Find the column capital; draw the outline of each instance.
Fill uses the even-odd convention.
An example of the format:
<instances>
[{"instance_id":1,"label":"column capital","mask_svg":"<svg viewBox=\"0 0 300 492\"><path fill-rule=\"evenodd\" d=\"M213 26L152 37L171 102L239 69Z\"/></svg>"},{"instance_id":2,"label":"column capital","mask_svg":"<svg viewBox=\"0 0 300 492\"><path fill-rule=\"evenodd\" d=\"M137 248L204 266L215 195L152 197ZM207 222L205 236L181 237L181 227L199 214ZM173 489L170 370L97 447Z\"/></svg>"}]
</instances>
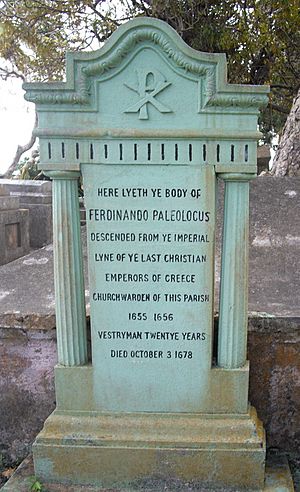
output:
<instances>
[{"instance_id":1,"label":"column capital","mask_svg":"<svg viewBox=\"0 0 300 492\"><path fill-rule=\"evenodd\" d=\"M225 181L241 182L242 181L249 181L257 177L257 175L253 173L218 173L217 177L218 177Z\"/></svg>"},{"instance_id":2,"label":"column capital","mask_svg":"<svg viewBox=\"0 0 300 492\"><path fill-rule=\"evenodd\" d=\"M44 174L52 179L65 179L70 180L75 179L77 180L81 175L82 174L78 171L58 170L53 170L49 171L43 171Z\"/></svg>"}]
</instances>

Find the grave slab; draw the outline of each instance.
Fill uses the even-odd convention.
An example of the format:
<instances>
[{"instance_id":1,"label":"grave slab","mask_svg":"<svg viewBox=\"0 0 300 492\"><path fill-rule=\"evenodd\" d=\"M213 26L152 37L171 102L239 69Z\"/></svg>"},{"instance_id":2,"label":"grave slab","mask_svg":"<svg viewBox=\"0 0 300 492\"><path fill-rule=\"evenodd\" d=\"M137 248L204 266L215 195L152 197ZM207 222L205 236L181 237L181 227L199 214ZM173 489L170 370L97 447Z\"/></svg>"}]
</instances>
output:
<instances>
[{"instance_id":1,"label":"grave slab","mask_svg":"<svg viewBox=\"0 0 300 492\"><path fill-rule=\"evenodd\" d=\"M51 194L52 186L50 181L36 180L29 180L7 179L0 179L0 189L5 190L5 195L8 191L8 194L15 193L31 193L35 194L38 193L47 195Z\"/></svg>"},{"instance_id":2,"label":"grave slab","mask_svg":"<svg viewBox=\"0 0 300 492\"><path fill-rule=\"evenodd\" d=\"M30 246L33 248L39 248L52 242L52 185L50 181L32 180L18 180L0 179L0 186L10 194L10 200L18 200L22 209L23 208L29 210L29 226Z\"/></svg>"}]
</instances>

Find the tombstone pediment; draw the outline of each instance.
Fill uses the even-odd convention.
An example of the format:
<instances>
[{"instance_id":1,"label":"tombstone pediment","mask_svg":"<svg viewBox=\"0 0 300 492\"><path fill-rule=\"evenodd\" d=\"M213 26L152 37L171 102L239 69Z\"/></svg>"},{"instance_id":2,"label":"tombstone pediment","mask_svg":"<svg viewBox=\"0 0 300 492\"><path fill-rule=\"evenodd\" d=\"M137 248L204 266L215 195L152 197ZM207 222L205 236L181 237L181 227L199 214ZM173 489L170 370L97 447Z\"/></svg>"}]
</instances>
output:
<instances>
[{"instance_id":1,"label":"tombstone pediment","mask_svg":"<svg viewBox=\"0 0 300 492\"><path fill-rule=\"evenodd\" d=\"M185 163L208 162L212 165L223 164L223 172L238 158L241 165L256 166L256 142L260 135L257 131L257 117L260 106L266 105L268 88L263 86L232 85L227 83L225 55L199 52L186 45L174 30L162 21L150 18L137 18L120 27L105 44L102 48L94 52L66 53L66 82L24 84L26 99L35 103L39 116L39 124L36 134L40 138L41 158L41 169L80 169L80 162L130 162L136 155L136 145L140 147L143 163ZM167 139L172 142L172 150L166 154L161 150Z\"/></svg>"},{"instance_id":2,"label":"tombstone pediment","mask_svg":"<svg viewBox=\"0 0 300 492\"><path fill-rule=\"evenodd\" d=\"M165 126L169 125L177 116L182 122L182 110L187 116L187 120L198 114L198 118L192 118L192 125L198 126L199 114L209 112L218 112L221 108L226 111L257 111L260 106L266 103L265 87L258 87L226 84L226 59L224 54L212 54L199 52L186 45L175 31L169 26L158 20L147 18L137 18L118 29L111 37L104 47L94 52L67 54L67 71L65 83L25 84L26 99L49 111L89 111L103 113L115 111L121 118L116 117L110 122L113 128L119 123L132 125L134 121L131 115L138 115L138 119L150 121L152 116L157 126L158 116L165 115Z\"/></svg>"}]
</instances>

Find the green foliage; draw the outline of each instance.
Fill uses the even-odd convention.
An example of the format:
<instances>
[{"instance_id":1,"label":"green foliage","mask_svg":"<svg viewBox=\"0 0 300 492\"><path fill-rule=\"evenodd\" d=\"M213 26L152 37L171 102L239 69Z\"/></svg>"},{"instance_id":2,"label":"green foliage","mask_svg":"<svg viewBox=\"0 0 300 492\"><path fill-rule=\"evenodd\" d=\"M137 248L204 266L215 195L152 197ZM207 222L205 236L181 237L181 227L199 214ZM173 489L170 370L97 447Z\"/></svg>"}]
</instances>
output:
<instances>
[{"instance_id":1,"label":"green foliage","mask_svg":"<svg viewBox=\"0 0 300 492\"><path fill-rule=\"evenodd\" d=\"M30 492L43 492L44 490L44 488L42 484L34 477L33 480L33 482L30 488Z\"/></svg>"},{"instance_id":2,"label":"green foliage","mask_svg":"<svg viewBox=\"0 0 300 492\"><path fill-rule=\"evenodd\" d=\"M71 0L34 0L22 1L9 0L0 2L1 12L0 16L2 35L0 41L0 53L3 58L8 61L12 72L26 78L34 78L38 80L53 80L61 78L64 68L64 52L69 49L85 49L87 45L85 27L82 18L84 16L87 2L83 0L79 1Z\"/></svg>"},{"instance_id":3,"label":"green foliage","mask_svg":"<svg viewBox=\"0 0 300 492\"><path fill-rule=\"evenodd\" d=\"M49 180L49 178L43 174L44 173L37 168L40 162L40 157L39 148L32 151L30 158L27 156L20 160L16 168L17 173L15 177L18 179L31 180Z\"/></svg>"},{"instance_id":4,"label":"green foliage","mask_svg":"<svg viewBox=\"0 0 300 492\"><path fill-rule=\"evenodd\" d=\"M39 156L39 150L34 150L31 155L31 157L25 157L24 159L20 160L18 164L16 169L18 172L16 177L19 179L30 180L38 179L39 180L46 180L48 179L42 172L38 170L38 165L40 161Z\"/></svg>"},{"instance_id":5,"label":"green foliage","mask_svg":"<svg viewBox=\"0 0 300 492\"><path fill-rule=\"evenodd\" d=\"M169 23L192 48L203 51L226 53L228 61L228 78L230 83L271 84L271 95L270 104L261 116L261 126L267 137L273 130L278 131L282 128L291 107L292 101L300 86L300 37L299 24L300 0L147 0L122 0L116 1L92 0L0 0L0 55L6 62L6 66L0 69L0 74L4 77L14 74L30 80L57 80L63 78L64 68L64 58L66 50L77 50L96 49L123 22L137 15L145 15L159 18Z\"/></svg>"},{"instance_id":6,"label":"green foliage","mask_svg":"<svg viewBox=\"0 0 300 492\"><path fill-rule=\"evenodd\" d=\"M293 98L297 93L300 86L300 37L299 24L300 4L299 0L284 1L280 0L242 0L238 1L226 0L182 0L168 1L153 0L151 4L151 14L168 22L176 29L187 43L197 50L226 53L228 62L228 79L230 83L241 83L258 85L265 84L271 84L271 93L270 104L261 116L261 128L267 139L271 132L278 132L283 126L292 104Z\"/></svg>"}]
</instances>

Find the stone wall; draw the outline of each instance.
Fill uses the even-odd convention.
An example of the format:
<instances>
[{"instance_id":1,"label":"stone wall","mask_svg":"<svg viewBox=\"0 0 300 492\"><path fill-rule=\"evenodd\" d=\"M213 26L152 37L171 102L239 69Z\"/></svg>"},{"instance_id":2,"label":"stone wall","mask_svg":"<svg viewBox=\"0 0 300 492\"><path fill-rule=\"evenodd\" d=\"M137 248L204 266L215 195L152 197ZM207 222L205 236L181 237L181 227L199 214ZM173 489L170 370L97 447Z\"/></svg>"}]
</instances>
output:
<instances>
[{"instance_id":1,"label":"stone wall","mask_svg":"<svg viewBox=\"0 0 300 492\"><path fill-rule=\"evenodd\" d=\"M249 323L248 346L248 358L250 362L250 382L249 401L256 407L259 417L265 425L268 448L276 448L289 452L299 453L300 445L300 366L299 362L300 346L300 318L291 319L283 318L264 318L259 316L250 318Z\"/></svg>"},{"instance_id":2,"label":"stone wall","mask_svg":"<svg viewBox=\"0 0 300 492\"><path fill-rule=\"evenodd\" d=\"M0 419L0 452L9 462L24 458L29 451L32 442L42 427L45 419L55 408L54 373L53 368L56 362L56 345L54 319L40 320L41 325L45 323L44 329L38 329L38 324L31 329L26 328L27 320L20 317L19 328L2 327L0 331L0 390L1 396ZM265 427L267 438L267 446L290 452L298 452L300 445L299 427L300 403L299 385L300 373L299 362L300 340L300 322L295 320L288 322L285 318L268 319L258 316L250 318L249 328L248 358L250 362L250 401L256 408L259 416Z\"/></svg>"},{"instance_id":3,"label":"stone wall","mask_svg":"<svg viewBox=\"0 0 300 492\"><path fill-rule=\"evenodd\" d=\"M30 446L36 435L42 427L44 421L55 406L55 398L53 372L53 368L56 362L56 344L54 331L33 330L29 331L21 329L9 328L1 328L0 333L0 392L1 396L0 417L0 455L7 462L18 461L26 456L30 450Z\"/></svg>"}]
</instances>

